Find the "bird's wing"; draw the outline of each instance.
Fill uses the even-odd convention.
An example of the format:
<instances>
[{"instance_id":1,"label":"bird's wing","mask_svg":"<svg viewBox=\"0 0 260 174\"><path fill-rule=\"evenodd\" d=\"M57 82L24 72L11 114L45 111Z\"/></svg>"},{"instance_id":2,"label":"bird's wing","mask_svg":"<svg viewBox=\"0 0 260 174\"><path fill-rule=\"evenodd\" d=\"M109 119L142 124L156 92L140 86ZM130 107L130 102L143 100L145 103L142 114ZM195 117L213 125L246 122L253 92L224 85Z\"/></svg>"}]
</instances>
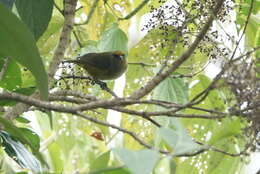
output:
<instances>
[{"instance_id":1,"label":"bird's wing","mask_svg":"<svg viewBox=\"0 0 260 174\"><path fill-rule=\"evenodd\" d=\"M104 70L109 68L111 63L110 59L109 58L100 57L100 54L94 53L88 53L93 55L89 55L89 58L85 58L85 60L83 56L79 59L82 59L82 61L86 62L89 66L96 67L96 68ZM105 56L107 57L107 55L103 55L101 56Z\"/></svg>"}]
</instances>

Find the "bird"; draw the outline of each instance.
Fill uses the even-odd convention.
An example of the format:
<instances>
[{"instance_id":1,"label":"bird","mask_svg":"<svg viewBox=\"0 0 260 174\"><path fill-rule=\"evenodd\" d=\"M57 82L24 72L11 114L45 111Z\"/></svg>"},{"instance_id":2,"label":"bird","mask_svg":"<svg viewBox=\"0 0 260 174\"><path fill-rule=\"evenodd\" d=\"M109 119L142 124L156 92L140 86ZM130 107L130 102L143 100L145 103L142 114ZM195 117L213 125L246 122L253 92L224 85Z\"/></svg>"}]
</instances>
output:
<instances>
[{"instance_id":1,"label":"bird","mask_svg":"<svg viewBox=\"0 0 260 174\"><path fill-rule=\"evenodd\" d=\"M74 60L70 60L64 61L63 62L69 63L73 63L80 66L85 69L90 76L95 80L113 80L118 78L119 77L126 71L127 67L127 63L125 54L121 51L117 50L117 51L106 52L94 53L88 53L81 56Z\"/></svg>"}]
</instances>

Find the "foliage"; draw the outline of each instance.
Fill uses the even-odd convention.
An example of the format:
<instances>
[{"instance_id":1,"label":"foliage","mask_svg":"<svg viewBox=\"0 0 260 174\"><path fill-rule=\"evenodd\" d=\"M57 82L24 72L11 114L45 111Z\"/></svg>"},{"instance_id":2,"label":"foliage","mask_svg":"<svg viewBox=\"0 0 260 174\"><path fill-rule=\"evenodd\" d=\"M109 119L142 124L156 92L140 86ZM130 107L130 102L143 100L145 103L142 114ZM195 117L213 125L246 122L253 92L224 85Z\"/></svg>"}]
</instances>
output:
<instances>
[{"instance_id":1,"label":"foliage","mask_svg":"<svg viewBox=\"0 0 260 174\"><path fill-rule=\"evenodd\" d=\"M196 1L134 0L136 1L76 0L0 0L0 155L0 173L65 173L114 174L155 174L163 173L176 174L191 173L195 174L242 173L249 153L256 150L260 127L259 115L260 91L260 72L259 47L260 39L259 2L246 0L240 1L224 1L222 7L217 7L222 0ZM78 66L62 63L63 60L76 59L77 55L95 52L115 51L120 50L127 54L128 68L126 74L114 81L107 81L107 90L85 78L86 72ZM116 98L112 90L120 97ZM40 91L41 99L37 96Z\"/></svg>"}]
</instances>

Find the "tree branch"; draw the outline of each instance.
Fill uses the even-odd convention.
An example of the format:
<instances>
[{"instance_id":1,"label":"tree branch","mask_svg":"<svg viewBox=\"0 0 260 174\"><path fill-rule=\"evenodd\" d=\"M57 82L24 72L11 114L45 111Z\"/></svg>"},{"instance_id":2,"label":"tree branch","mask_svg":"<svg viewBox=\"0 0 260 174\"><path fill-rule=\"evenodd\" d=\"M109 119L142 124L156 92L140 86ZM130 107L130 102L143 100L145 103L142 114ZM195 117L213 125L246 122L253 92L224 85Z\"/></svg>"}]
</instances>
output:
<instances>
[{"instance_id":1,"label":"tree branch","mask_svg":"<svg viewBox=\"0 0 260 174\"><path fill-rule=\"evenodd\" d=\"M211 25L214 19L221 7L224 1L225 0L218 0L216 6L213 11L213 13L209 18L204 26L198 35L195 40L190 46L171 66L165 71L160 74L158 74L154 77L143 87L133 93L130 97L130 98L134 99L138 99L143 97L149 93L160 83L165 79L173 72L184 62L188 59L197 47L200 42L204 37Z\"/></svg>"},{"instance_id":2,"label":"tree branch","mask_svg":"<svg viewBox=\"0 0 260 174\"><path fill-rule=\"evenodd\" d=\"M32 97L26 96L16 93L4 91L0 93L0 99L5 100L9 99L10 100L18 101L24 103L28 105L37 107L48 110L59 112L74 113L78 111L85 111L99 108L110 109L116 110L125 113L141 116L147 119L152 122L156 125L160 127L160 125L155 123L151 121L149 117L154 116L166 116L173 117L192 118L215 119L221 119L226 117L230 114L226 113L221 113L214 115L210 115L188 114L177 114L176 112L181 109L174 109L163 111L146 112L142 111L137 111L124 108L117 106L124 106L139 103L139 101L137 100L118 98L107 100L96 100L96 99L91 101L85 102L81 100L70 99L64 96L55 97L55 95L50 97L51 100L57 100L66 101L74 103L85 103L74 106L69 107L65 105L61 104L55 104L51 102L43 101Z\"/></svg>"},{"instance_id":3,"label":"tree branch","mask_svg":"<svg viewBox=\"0 0 260 174\"><path fill-rule=\"evenodd\" d=\"M49 83L52 83L53 79L54 76L62 59L64 58L64 54L66 49L68 46L69 45L71 32L74 24L74 19L75 11L77 0L65 0L64 13L64 24L59 42L59 43L54 53L54 55L50 64L49 69Z\"/></svg>"},{"instance_id":4,"label":"tree branch","mask_svg":"<svg viewBox=\"0 0 260 174\"><path fill-rule=\"evenodd\" d=\"M190 103L197 103L196 99L197 100L202 100L199 98L205 98L212 89L214 89L214 87L218 81L225 72L230 66L235 59L234 58L235 54L239 44L242 39L247 27L251 13L253 8L254 0L252 0L251 3L247 18L243 31L241 35L231 56L230 59L225 65L222 69L212 81L210 85L205 89L193 98Z\"/></svg>"},{"instance_id":5,"label":"tree branch","mask_svg":"<svg viewBox=\"0 0 260 174\"><path fill-rule=\"evenodd\" d=\"M129 14L122 18L119 18L119 20L126 20L131 18L132 17L146 5L149 1L150 0L143 0L142 3L140 3L138 7L137 7L131 12Z\"/></svg>"},{"instance_id":6,"label":"tree branch","mask_svg":"<svg viewBox=\"0 0 260 174\"><path fill-rule=\"evenodd\" d=\"M4 59L4 62L0 72L0 81L2 81L7 70L9 64L11 60L11 59L7 57L8 58Z\"/></svg>"},{"instance_id":7,"label":"tree branch","mask_svg":"<svg viewBox=\"0 0 260 174\"><path fill-rule=\"evenodd\" d=\"M75 26L80 25L87 25L92 17L96 8L98 4L99 0L95 0L87 16L87 20L85 22L77 24L75 24Z\"/></svg>"}]
</instances>

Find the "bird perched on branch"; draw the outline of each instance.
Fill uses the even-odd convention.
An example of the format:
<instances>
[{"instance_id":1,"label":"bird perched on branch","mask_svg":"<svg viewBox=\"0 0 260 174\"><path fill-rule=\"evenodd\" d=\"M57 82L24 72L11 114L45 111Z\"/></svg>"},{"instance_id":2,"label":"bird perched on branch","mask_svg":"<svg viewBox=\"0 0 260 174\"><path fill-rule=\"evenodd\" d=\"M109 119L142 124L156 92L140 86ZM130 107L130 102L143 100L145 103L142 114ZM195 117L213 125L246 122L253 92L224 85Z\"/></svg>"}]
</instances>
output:
<instances>
[{"instance_id":1,"label":"bird perched on branch","mask_svg":"<svg viewBox=\"0 0 260 174\"><path fill-rule=\"evenodd\" d=\"M127 64L125 54L121 51L114 51L112 52L93 53L89 53L81 56L74 60L63 61L63 62L76 64L84 68L93 79L98 80L111 80L115 79L119 77L125 72L127 68Z\"/></svg>"}]
</instances>

